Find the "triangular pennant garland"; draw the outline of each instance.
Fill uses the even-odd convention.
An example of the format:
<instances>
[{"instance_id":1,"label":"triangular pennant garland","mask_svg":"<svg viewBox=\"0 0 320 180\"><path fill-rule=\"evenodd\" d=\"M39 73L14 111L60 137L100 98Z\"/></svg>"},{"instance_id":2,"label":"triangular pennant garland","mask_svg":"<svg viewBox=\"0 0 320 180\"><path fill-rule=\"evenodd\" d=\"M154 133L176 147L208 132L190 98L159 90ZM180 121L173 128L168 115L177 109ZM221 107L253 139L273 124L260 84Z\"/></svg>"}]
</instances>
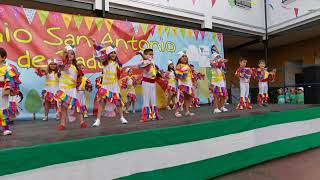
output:
<instances>
[{"instance_id":1,"label":"triangular pennant garland","mask_svg":"<svg viewBox=\"0 0 320 180\"><path fill-rule=\"evenodd\" d=\"M63 14L62 12L62 17L64 22L66 26L66 28L69 28L70 22L71 24L72 16L73 15L67 14Z\"/></svg>"},{"instance_id":2,"label":"triangular pennant garland","mask_svg":"<svg viewBox=\"0 0 320 180\"><path fill-rule=\"evenodd\" d=\"M168 37L170 32L170 27L169 26L165 26L165 32Z\"/></svg>"},{"instance_id":3,"label":"triangular pennant garland","mask_svg":"<svg viewBox=\"0 0 320 180\"><path fill-rule=\"evenodd\" d=\"M27 8L23 8L23 10L27 19L28 23L31 24L35 15L36 11L37 10Z\"/></svg>"},{"instance_id":4,"label":"triangular pennant garland","mask_svg":"<svg viewBox=\"0 0 320 180\"><path fill-rule=\"evenodd\" d=\"M179 28L175 27L171 27L174 37L178 36L177 35L177 29Z\"/></svg>"},{"instance_id":5,"label":"triangular pennant garland","mask_svg":"<svg viewBox=\"0 0 320 180\"><path fill-rule=\"evenodd\" d=\"M191 29L187 29L186 32L187 30L187 34L190 39L192 39L193 30Z\"/></svg>"},{"instance_id":6,"label":"triangular pennant garland","mask_svg":"<svg viewBox=\"0 0 320 180\"><path fill-rule=\"evenodd\" d=\"M204 39L205 35L206 32L204 31L200 31L200 33L202 40Z\"/></svg>"},{"instance_id":7,"label":"triangular pennant garland","mask_svg":"<svg viewBox=\"0 0 320 180\"><path fill-rule=\"evenodd\" d=\"M83 16L78 15L74 15L76 16L73 16L75 22L78 29L80 28L83 18Z\"/></svg>"},{"instance_id":8,"label":"triangular pennant garland","mask_svg":"<svg viewBox=\"0 0 320 180\"><path fill-rule=\"evenodd\" d=\"M100 31L103 21L103 18L95 18L95 23L97 27L98 30Z\"/></svg>"},{"instance_id":9,"label":"triangular pennant garland","mask_svg":"<svg viewBox=\"0 0 320 180\"><path fill-rule=\"evenodd\" d=\"M163 25L157 25L158 34L161 36L162 36L163 30Z\"/></svg>"},{"instance_id":10,"label":"triangular pennant garland","mask_svg":"<svg viewBox=\"0 0 320 180\"><path fill-rule=\"evenodd\" d=\"M113 20L111 19L105 19L105 23L109 32L110 32L111 28L112 28Z\"/></svg>"},{"instance_id":11,"label":"triangular pennant garland","mask_svg":"<svg viewBox=\"0 0 320 180\"><path fill-rule=\"evenodd\" d=\"M44 26L45 23L49 14L49 12L47 11L41 10L37 10L37 13L41 22L42 25Z\"/></svg>"},{"instance_id":12,"label":"triangular pennant garland","mask_svg":"<svg viewBox=\"0 0 320 180\"><path fill-rule=\"evenodd\" d=\"M193 31L195 35L197 41L198 39L199 33L200 31L195 29L194 31L193 29Z\"/></svg>"},{"instance_id":13,"label":"triangular pennant garland","mask_svg":"<svg viewBox=\"0 0 320 180\"><path fill-rule=\"evenodd\" d=\"M298 17L299 8L298 10L298 8L294 8L294 12L296 17Z\"/></svg>"},{"instance_id":14,"label":"triangular pennant garland","mask_svg":"<svg viewBox=\"0 0 320 180\"><path fill-rule=\"evenodd\" d=\"M185 35L186 29L182 28L180 30L182 37L183 38L185 38Z\"/></svg>"},{"instance_id":15,"label":"triangular pennant garland","mask_svg":"<svg viewBox=\"0 0 320 180\"><path fill-rule=\"evenodd\" d=\"M155 32L156 26L157 25L153 24L149 26L151 26L151 32L152 36L153 36Z\"/></svg>"},{"instance_id":16,"label":"triangular pennant garland","mask_svg":"<svg viewBox=\"0 0 320 180\"><path fill-rule=\"evenodd\" d=\"M94 18L94 17L85 16L84 19L87 29L90 31L91 29Z\"/></svg>"},{"instance_id":17,"label":"triangular pennant garland","mask_svg":"<svg viewBox=\"0 0 320 180\"><path fill-rule=\"evenodd\" d=\"M222 41L222 33L217 33L218 39L221 43Z\"/></svg>"},{"instance_id":18,"label":"triangular pennant garland","mask_svg":"<svg viewBox=\"0 0 320 180\"><path fill-rule=\"evenodd\" d=\"M215 43L217 40L217 33L213 32L213 39Z\"/></svg>"},{"instance_id":19,"label":"triangular pennant garland","mask_svg":"<svg viewBox=\"0 0 320 180\"><path fill-rule=\"evenodd\" d=\"M148 24L143 23L139 24L141 25L141 28L144 34L144 36L147 32L148 28Z\"/></svg>"},{"instance_id":20,"label":"triangular pennant garland","mask_svg":"<svg viewBox=\"0 0 320 180\"><path fill-rule=\"evenodd\" d=\"M213 8L216 2L216 0L211 0L211 4Z\"/></svg>"}]
</instances>

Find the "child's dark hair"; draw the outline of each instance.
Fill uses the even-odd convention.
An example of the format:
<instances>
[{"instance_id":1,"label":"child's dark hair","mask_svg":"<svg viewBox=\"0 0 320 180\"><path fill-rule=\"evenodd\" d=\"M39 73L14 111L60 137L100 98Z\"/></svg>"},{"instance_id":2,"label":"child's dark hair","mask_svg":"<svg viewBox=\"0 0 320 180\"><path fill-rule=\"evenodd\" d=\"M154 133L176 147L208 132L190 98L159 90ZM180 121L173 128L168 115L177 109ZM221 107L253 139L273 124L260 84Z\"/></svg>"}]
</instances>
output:
<instances>
[{"instance_id":1,"label":"child's dark hair","mask_svg":"<svg viewBox=\"0 0 320 180\"><path fill-rule=\"evenodd\" d=\"M239 58L239 63L245 60L248 60L246 58L242 57Z\"/></svg>"},{"instance_id":2,"label":"child's dark hair","mask_svg":"<svg viewBox=\"0 0 320 180\"><path fill-rule=\"evenodd\" d=\"M7 53L5 49L4 48L0 48L0 55L2 58L6 58L7 57Z\"/></svg>"},{"instance_id":3,"label":"child's dark hair","mask_svg":"<svg viewBox=\"0 0 320 180\"><path fill-rule=\"evenodd\" d=\"M190 67L194 67L194 65L193 64L189 64Z\"/></svg>"},{"instance_id":4,"label":"child's dark hair","mask_svg":"<svg viewBox=\"0 0 320 180\"><path fill-rule=\"evenodd\" d=\"M150 49L146 49L142 52L145 54L147 54L149 52L153 52L153 49L148 48Z\"/></svg>"},{"instance_id":5,"label":"child's dark hair","mask_svg":"<svg viewBox=\"0 0 320 180\"><path fill-rule=\"evenodd\" d=\"M264 63L265 65L266 63L264 59L262 59L258 61L258 64Z\"/></svg>"},{"instance_id":6,"label":"child's dark hair","mask_svg":"<svg viewBox=\"0 0 320 180\"><path fill-rule=\"evenodd\" d=\"M168 71L171 72L169 71L174 71L175 70L174 67L170 67L171 64L173 65L173 63L169 64L168 67Z\"/></svg>"}]
</instances>

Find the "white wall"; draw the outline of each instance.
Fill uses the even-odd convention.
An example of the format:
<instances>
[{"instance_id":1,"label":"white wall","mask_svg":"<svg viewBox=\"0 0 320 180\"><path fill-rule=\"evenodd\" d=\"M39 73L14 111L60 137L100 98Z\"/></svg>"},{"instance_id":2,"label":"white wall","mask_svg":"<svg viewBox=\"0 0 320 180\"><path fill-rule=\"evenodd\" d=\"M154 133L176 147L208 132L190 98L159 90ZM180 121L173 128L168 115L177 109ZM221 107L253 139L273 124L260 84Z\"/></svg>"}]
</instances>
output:
<instances>
[{"instance_id":1,"label":"white wall","mask_svg":"<svg viewBox=\"0 0 320 180\"><path fill-rule=\"evenodd\" d=\"M275 8L273 8L269 5L267 10L268 12L268 29L271 35L272 34L277 33L277 32L295 27L315 20L320 18L320 0L299 0L291 1L293 2L287 4L283 4L281 0L268 0L268 5L269 3L270 4ZM298 16L296 17L294 12L294 8L298 8Z\"/></svg>"},{"instance_id":2,"label":"white wall","mask_svg":"<svg viewBox=\"0 0 320 180\"><path fill-rule=\"evenodd\" d=\"M108 0L106 7L112 7L138 12L165 17L169 17L173 18L201 24L205 28L212 28L212 22L217 27L222 27L230 29L259 35L263 35L264 31L264 11L263 0L252 0L257 3L250 9L246 9L230 5L228 0L217 0L214 6L211 5L211 0L195 0L195 4L193 4L193 0ZM96 0L96 4L101 4L101 0Z\"/></svg>"}]
</instances>

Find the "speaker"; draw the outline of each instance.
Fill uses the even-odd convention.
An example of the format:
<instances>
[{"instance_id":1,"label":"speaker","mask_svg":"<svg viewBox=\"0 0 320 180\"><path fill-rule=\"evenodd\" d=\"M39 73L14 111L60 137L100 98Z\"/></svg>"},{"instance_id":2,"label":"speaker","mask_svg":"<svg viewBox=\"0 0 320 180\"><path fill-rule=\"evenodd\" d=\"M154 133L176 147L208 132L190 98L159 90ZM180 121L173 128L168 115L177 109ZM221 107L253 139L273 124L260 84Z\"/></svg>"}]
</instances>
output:
<instances>
[{"instance_id":1,"label":"speaker","mask_svg":"<svg viewBox=\"0 0 320 180\"><path fill-rule=\"evenodd\" d=\"M320 66L311 66L303 69L304 75L304 84L306 84L305 88L304 86L305 92L305 103L308 104L320 104Z\"/></svg>"}]
</instances>

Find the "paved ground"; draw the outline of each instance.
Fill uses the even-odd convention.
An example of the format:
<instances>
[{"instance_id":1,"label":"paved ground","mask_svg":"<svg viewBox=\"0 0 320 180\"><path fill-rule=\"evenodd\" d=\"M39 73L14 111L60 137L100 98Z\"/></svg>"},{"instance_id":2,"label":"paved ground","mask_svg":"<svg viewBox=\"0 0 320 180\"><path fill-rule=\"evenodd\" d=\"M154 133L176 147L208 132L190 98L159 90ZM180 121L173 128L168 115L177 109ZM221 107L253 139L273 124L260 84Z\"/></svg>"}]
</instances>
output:
<instances>
[{"instance_id":1,"label":"paved ground","mask_svg":"<svg viewBox=\"0 0 320 180\"><path fill-rule=\"evenodd\" d=\"M34 145L67 140L79 139L89 137L109 135L114 134L118 134L135 131L142 130L167 127L172 126L189 124L207 121L216 121L228 118L246 116L257 114L260 114L272 111L283 111L293 109L298 109L312 106L310 105L270 105L269 107L259 108L255 106L253 110L243 111L236 111L234 105L229 105L230 112L218 114L212 114L212 107L206 106L192 110L197 114L192 117L183 117L178 119L174 115L174 111L162 110L160 112L164 119L159 121L154 121L143 123L139 122L140 113L131 114L125 115L129 122L128 124L124 125L120 124L119 118L103 118L101 127L96 128L88 127L87 129L80 129L79 124L75 122L67 124L67 129L64 131L57 131L58 121L54 120L50 120L46 122L40 120L32 121L16 121L13 130L14 134L10 136L0 136L0 148L4 148ZM89 126L93 123L95 117L91 117L85 120Z\"/></svg>"},{"instance_id":2,"label":"paved ground","mask_svg":"<svg viewBox=\"0 0 320 180\"><path fill-rule=\"evenodd\" d=\"M263 163L252 167L241 170L213 179L214 180L320 180L320 148L319 148L288 156L274 160Z\"/></svg>"}]
</instances>

